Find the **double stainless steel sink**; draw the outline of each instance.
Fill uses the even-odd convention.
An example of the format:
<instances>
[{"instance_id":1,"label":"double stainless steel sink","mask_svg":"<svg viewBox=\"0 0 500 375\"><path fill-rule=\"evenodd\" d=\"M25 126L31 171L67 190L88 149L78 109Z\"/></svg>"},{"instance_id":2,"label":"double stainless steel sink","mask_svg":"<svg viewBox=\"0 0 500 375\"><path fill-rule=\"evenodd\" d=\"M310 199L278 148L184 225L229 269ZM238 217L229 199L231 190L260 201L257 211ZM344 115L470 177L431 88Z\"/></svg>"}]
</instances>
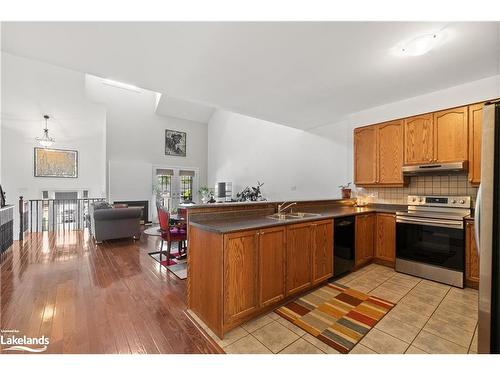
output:
<instances>
[{"instance_id":1,"label":"double stainless steel sink","mask_svg":"<svg viewBox=\"0 0 500 375\"><path fill-rule=\"evenodd\" d=\"M295 219L299 219L317 217L322 215L317 213L298 212L294 212L292 213L280 214L276 213L272 215L266 216L271 219L283 221Z\"/></svg>"}]
</instances>

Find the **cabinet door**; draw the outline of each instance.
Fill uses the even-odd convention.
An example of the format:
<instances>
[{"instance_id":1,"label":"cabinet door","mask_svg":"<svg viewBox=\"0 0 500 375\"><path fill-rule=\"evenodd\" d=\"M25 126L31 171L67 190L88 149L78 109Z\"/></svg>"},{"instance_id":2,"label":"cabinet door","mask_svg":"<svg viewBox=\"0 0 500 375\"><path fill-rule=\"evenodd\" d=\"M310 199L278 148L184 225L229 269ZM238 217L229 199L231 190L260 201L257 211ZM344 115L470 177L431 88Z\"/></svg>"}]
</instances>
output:
<instances>
[{"instance_id":1,"label":"cabinet door","mask_svg":"<svg viewBox=\"0 0 500 375\"><path fill-rule=\"evenodd\" d=\"M480 184L481 162L481 135L482 127L483 103L475 105L469 106L469 162L468 166L469 170L468 176L471 184Z\"/></svg>"},{"instance_id":2,"label":"cabinet door","mask_svg":"<svg viewBox=\"0 0 500 375\"><path fill-rule=\"evenodd\" d=\"M435 156L435 161L440 163L467 160L468 156L468 107L457 108L434 113L433 118L435 138L434 140Z\"/></svg>"},{"instance_id":3,"label":"cabinet door","mask_svg":"<svg viewBox=\"0 0 500 375\"><path fill-rule=\"evenodd\" d=\"M375 214L367 214L365 215L360 215L356 216L355 229L356 236L355 245L355 265L358 266L368 262L373 256L374 250L374 232Z\"/></svg>"},{"instance_id":4,"label":"cabinet door","mask_svg":"<svg viewBox=\"0 0 500 375\"><path fill-rule=\"evenodd\" d=\"M312 251L313 258L312 262L313 266L312 274L313 272L313 284L316 284L326 280L332 276L333 276L333 256L334 252L333 243L333 221L321 221L313 224L313 239L314 239Z\"/></svg>"},{"instance_id":5,"label":"cabinet door","mask_svg":"<svg viewBox=\"0 0 500 375\"><path fill-rule=\"evenodd\" d=\"M224 236L224 308L224 322L227 323L237 320L251 313L258 308L258 272L259 270L258 231L248 231L229 234Z\"/></svg>"},{"instance_id":6,"label":"cabinet door","mask_svg":"<svg viewBox=\"0 0 500 375\"><path fill-rule=\"evenodd\" d=\"M466 226L466 281L468 285L477 288L479 283L479 258L476 244L475 239L475 235L474 222L470 221L466 221Z\"/></svg>"},{"instance_id":7,"label":"cabinet door","mask_svg":"<svg viewBox=\"0 0 500 375\"><path fill-rule=\"evenodd\" d=\"M434 146L433 119L432 114L416 116L404 120L404 164L408 165L426 163L432 162L434 158Z\"/></svg>"},{"instance_id":8,"label":"cabinet door","mask_svg":"<svg viewBox=\"0 0 500 375\"><path fill-rule=\"evenodd\" d=\"M376 143L377 137L377 126L371 126L369 127L359 128L354 130L354 182L359 185L368 184L375 184L377 179L377 147Z\"/></svg>"},{"instance_id":9,"label":"cabinet door","mask_svg":"<svg viewBox=\"0 0 500 375\"><path fill-rule=\"evenodd\" d=\"M403 183L402 167L403 163L403 132L402 121L393 121L378 125L378 133L377 137L378 141L378 183L383 184L402 185Z\"/></svg>"},{"instance_id":10,"label":"cabinet door","mask_svg":"<svg viewBox=\"0 0 500 375\"><path fill-rule=\"evenodd\" d=\"M395 216L391 214L376 214L375 249L375 257L382 260L390 262L395 262L396 233L396 225Z\"/></svg>"},{"instance_id":11,"label":"cabinet door","mask_svg":"<svg viewBox=\"0 0 500 375\"><path fill-rule=\"evenodd\" d=\"M286 294L289 295L305 289L311 285L311 261L312 255L311 251L312 245L312 228L310 223L291 225L287 227L286 262Z\"/></svg>"},{"instance_id":12,"label":"cabinet door","mask_svg":"<svg viewBox=\"0 0 500 375\"><path fill-rule=\"evenodd\" d=\"M274 228L264 229L259 232L259 298L260 306L265 306L277 302L284 298L285 294L285 236L286 232L285 227L278 227Z\"/></svg>"}]
</instances>

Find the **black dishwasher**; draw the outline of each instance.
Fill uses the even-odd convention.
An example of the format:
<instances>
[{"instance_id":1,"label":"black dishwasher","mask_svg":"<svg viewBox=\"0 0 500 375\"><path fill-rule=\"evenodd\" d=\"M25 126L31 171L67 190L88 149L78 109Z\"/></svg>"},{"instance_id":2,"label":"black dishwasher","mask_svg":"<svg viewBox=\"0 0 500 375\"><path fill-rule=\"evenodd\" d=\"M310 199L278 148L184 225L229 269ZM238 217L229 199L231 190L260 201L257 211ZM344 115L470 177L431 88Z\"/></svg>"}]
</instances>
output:
<instances>
[{"instance_id":1,"label":"black dishwasher","mask_svg":"<svg viewBox=\"0 0 500 375\"><path fill-rule=\"evenodd\" d=\"M354 265L355 249L355 217L353 216L339 218L334 220L334 277L351 271Z\"/></svg>"}]
</instances>

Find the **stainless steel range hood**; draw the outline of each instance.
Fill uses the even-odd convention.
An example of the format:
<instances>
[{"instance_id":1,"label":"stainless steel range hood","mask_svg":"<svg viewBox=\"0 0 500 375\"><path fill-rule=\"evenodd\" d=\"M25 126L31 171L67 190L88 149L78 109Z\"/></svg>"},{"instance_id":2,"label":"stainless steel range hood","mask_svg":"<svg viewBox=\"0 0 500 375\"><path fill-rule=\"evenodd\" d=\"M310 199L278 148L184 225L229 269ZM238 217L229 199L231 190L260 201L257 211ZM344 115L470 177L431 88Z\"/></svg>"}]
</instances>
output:
<instances>
[{"instance_id":1,"label":"stainless steel range hood","mask_svg":"<svg viewBox=\"0 0 500 375\"><path fill-rule=\"evenodd\" d=\"M418 165L404 166L402 168L403 175L408 176L426 174L442 174L457 173L466 171L467 167L467 161L460 161L462 162L443 163L421 164Z\"/></svg>"}]
</instances>

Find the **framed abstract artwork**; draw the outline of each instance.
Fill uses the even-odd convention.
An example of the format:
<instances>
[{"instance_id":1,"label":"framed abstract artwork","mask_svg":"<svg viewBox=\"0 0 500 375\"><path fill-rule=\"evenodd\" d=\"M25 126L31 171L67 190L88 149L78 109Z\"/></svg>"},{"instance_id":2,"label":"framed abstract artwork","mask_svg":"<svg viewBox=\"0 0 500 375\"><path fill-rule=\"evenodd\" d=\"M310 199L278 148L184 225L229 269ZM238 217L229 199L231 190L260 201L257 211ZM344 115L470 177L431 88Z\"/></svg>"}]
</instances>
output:
<instances>
[{"instance_id":1,"label":"framed abstract artwork","mask_svg":"<svg viewBox=\"0 0 500 375\"><path fill-rule=\"evenodd\" d=\"M186 140L187 136L186 132L171 130L167 129L165 132L165 155L178 156L186 157Z\"/></svg>"},{"instance_id":2,"label":"framed abstract artwork","mask_svg":"<svg viewBox=\"0 0 500 375\"><path fill-rule=\"evenodd\" d=\"M74 150L51 149L45 148L34 148L34 177L41 177L64 178L78 178L78 151Z\"/></svg>"}]
</instances>

